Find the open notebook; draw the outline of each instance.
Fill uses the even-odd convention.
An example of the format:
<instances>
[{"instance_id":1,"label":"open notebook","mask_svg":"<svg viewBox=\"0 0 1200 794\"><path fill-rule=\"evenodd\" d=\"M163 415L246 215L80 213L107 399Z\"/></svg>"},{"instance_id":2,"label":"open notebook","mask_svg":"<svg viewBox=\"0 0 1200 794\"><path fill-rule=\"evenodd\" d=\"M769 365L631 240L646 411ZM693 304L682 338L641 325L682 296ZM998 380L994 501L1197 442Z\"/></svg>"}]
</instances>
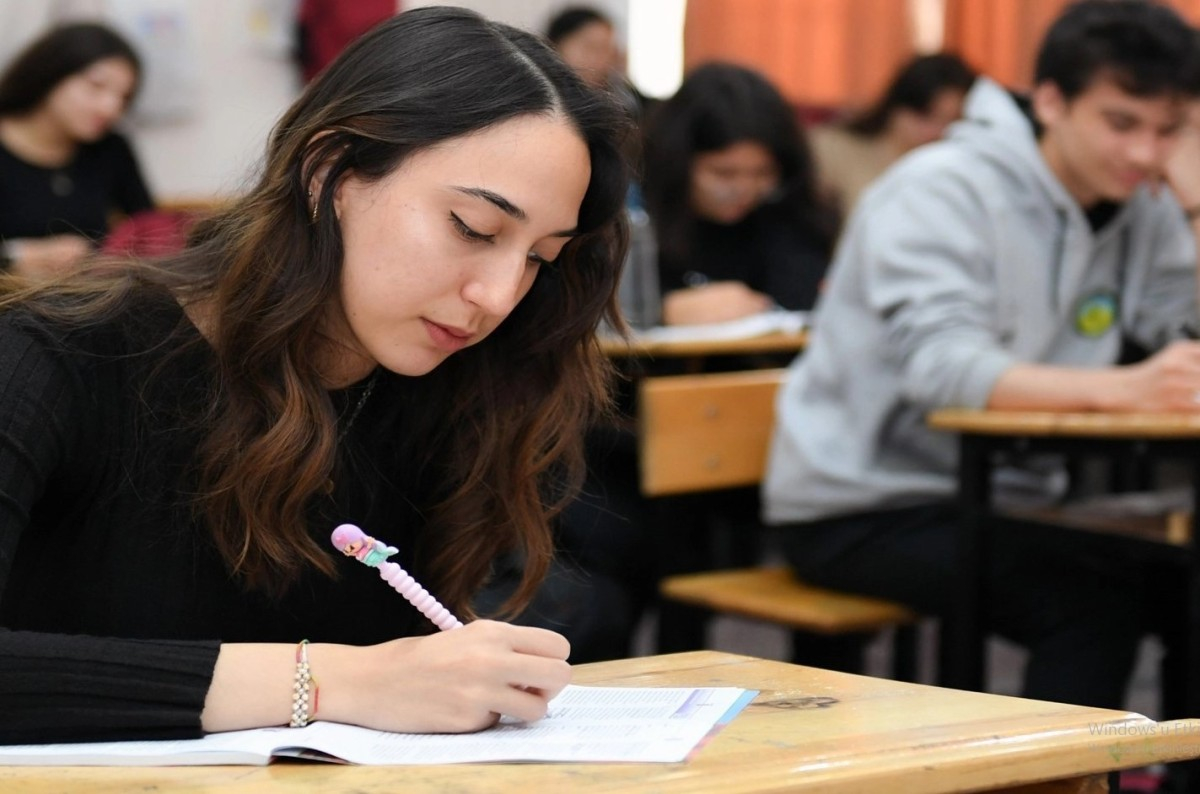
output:
<instances>
[{"instance_id":1,"label":"open notebook","mask_svg":"<svg viewBox=\"0 0 1200 794\"><path fill-rule=\"evenodd\" d=\"M534 724L505 720L493 728L472 734L398 734L321 721L296 729L281 727L210 734L198 740L0 746L0 765L107 766L232 765L265 765L275 758L288 757L358 764L391 765L518 761L567 762L676 762L685 760L710 733L726 723L751 701L756 692L734 688L625 688L569 686L551 702L549 716Z\"/></svg>"}]
</instances>

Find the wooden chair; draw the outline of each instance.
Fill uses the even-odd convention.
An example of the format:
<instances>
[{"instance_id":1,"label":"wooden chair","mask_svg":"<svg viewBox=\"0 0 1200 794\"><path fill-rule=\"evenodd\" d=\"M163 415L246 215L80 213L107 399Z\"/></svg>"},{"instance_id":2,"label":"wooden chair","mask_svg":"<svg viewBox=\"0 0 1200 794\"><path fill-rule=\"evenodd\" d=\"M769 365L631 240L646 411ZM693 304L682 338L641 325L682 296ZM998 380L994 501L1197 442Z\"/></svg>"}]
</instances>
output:
<instances>
[{"instance_id":1,"label":"wooden chair","mask_svg":"<svg viewBox=\"0 0 1200 794\"><path fill-rule=\"evenodd\" d=\"M652 497L753 485L761 482L774 421L774 399L786 370L772 369L708 374L648 377L641 382L638 407L640 476L642 494Z\"/></svg>"},{"instance_id":2,"label":"wooden chair","mask_svg":"<svg viewBox=\"0 0 1200 794\"><path fill-rule=\"evenodd\" d=\"M774 421L774 402L786 370L776 369L724 373L649 377L640 384L638 415L641 491L649 498L755 485L762 480ZM822 635L843 635L874 632L892 627L896 629L893 657L895 677L905 680L915 679L916 636L915 625L919 616L903 606L877 599L834 591L800 582L784 567L762 567L728 571L716 571L668 576L659 585L664 598L720 613L734 614Z\"/></svg>"}]
</instances>

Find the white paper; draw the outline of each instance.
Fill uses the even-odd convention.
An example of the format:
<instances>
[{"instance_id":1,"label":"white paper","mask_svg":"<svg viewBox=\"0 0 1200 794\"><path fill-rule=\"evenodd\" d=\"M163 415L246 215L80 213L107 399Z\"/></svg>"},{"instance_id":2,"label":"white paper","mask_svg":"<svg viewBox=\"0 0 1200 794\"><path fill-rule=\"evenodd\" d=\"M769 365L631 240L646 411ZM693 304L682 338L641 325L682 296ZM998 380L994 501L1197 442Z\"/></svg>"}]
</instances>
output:
<instances>
[{"instance_id":1,"label":"white paper","mask_svg":"<svg viewBox=\"0 0 1200 794\"><path fill-rule=\"evenodd\" d=\"M634 339L652 342L697 342L748 339L773 333L798 333L808 327L808 312L779 310L766 312L727 322L690 325L658 326L634 333Z\"/></svg>"},{"instance_id":2,"label":"white paper","mask_svg":"<svg viewBox=\"0 0 1200 794\"><path fill-rule=\"evenodd\" d=\"M490 729L472 734L396 734L319 720L300 730L282 727L210 734L202 739L179 741L0 746L0 765L157 765L266 764L271 756L311 756L310 749L355 764L391 765L515 761L582 762L682 762L723 717L745 704L753 693L737 688L630 688L569 686L551 702L549 716L533 725L507 720Z\"/></svg>"}]
</instances>

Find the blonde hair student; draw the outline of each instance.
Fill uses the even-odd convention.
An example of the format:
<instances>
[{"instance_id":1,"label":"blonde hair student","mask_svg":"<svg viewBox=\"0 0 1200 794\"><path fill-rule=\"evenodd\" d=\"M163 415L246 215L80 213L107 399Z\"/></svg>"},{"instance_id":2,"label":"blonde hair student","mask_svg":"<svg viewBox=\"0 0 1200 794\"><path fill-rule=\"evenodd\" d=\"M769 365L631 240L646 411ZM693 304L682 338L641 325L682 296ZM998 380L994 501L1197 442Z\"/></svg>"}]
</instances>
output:
<instances>
[{"instance_id":1,"label":"blonde hair student","mask_svg":"<svg viewBox=\"0 0 1200 794\"><path fill-rule=\"evenodd\" d=\"M456 614L469 618L471 600L498 554L516 550L529 562L511 609L527 603L552 557L549 517L575 493L583 425L606 403L607 369L593 336L602 317L619 325L613 297L623 250L626 169L618 149L623 116L610 100L585 84L534 36L460 9L422 8L391 18L351 45L286 112L270 138L261 177L244 198L198 227L186 251L160 262L90 268L68 282L21 286L12 276L0 315L0 742L193 737L203 732L330 720L395 731L450 732L480 729L505 714L532 721L569 679L568 642L557 633L482 619L443 633L387 586L329 545L333 527L351 521L373 536Z\"/></svg>"}]
</instances>

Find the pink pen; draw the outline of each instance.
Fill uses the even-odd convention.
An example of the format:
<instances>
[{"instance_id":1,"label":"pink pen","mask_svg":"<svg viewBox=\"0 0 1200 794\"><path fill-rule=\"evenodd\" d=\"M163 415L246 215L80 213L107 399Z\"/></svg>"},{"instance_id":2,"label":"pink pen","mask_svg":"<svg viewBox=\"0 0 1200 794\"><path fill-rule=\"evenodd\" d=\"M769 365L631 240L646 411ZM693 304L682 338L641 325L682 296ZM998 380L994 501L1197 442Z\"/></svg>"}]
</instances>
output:
<instances>
[{"instance_id":1,"label":"pink pen","mask_svg":"<svg viewBox=\"0 0 1200 794\"><path fill-rule=\"evenodd\" d=\"M357 526L350 524L341 524L333 532L331 538L334 547L347 556L353 556L367 566L377 568L382 578L443 631L461 627L462 623L397 563L388 561L387 558L397 553L398 549L368 536Z\"/></svg>"}]
</instances>

